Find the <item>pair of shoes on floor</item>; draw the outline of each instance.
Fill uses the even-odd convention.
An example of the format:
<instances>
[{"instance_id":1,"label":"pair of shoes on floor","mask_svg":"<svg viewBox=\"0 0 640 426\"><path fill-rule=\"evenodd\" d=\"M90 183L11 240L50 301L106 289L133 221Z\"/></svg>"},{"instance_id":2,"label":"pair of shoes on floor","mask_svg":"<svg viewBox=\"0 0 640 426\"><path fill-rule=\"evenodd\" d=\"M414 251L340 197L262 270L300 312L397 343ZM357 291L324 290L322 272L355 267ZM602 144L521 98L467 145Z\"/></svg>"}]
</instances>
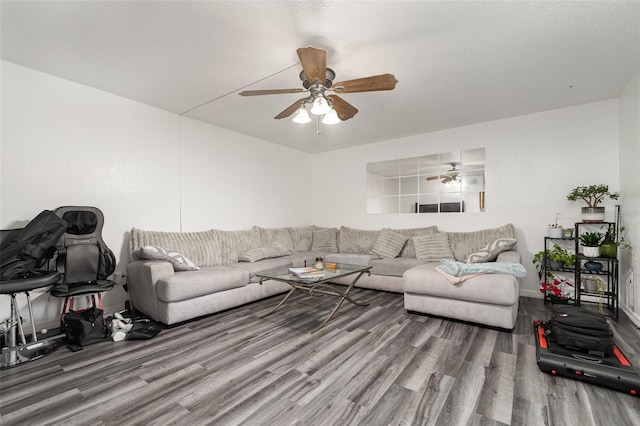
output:
<instances>
[{"instance_id":1,"label":"pair of shoes on floor","mask_svg":"<svg viewBox=\"0 0 640 426\"><path fill-rule=\"evenodd\" d=\"M116 312L111 322L111 336L113 341L116 342L124 340L133 327L132 320L129 318L124 318L120 313Z\"/></svg>"}]
</instances>

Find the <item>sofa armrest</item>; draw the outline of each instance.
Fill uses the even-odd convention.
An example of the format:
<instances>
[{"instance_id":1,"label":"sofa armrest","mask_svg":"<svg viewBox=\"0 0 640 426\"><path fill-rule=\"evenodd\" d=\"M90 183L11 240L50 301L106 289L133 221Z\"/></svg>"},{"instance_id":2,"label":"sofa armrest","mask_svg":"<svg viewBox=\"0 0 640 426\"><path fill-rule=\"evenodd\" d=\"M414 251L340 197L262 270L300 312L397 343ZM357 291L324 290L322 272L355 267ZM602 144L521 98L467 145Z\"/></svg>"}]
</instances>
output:
<instances>
[{"instance_id":1,"label":"sofa armrest","mask_svg":"<svg viewBox=\"0 0 640 426\"><path fill-rule=\"evenodd\" d=\"M129 263L127 270L129 296L131 303L135 309L149 316L154 320L158 320L157 301L156 285L160 279L176 274L171 263L166 261L150 260L138 260Z\"/></svg>"},{"instance_id":2,"label":"sofa armrest","mask_svg":"<svg viewBox=\"0 0 640 426\"><path fill-rule=\"evenodd\" d=\"M496 260L496 262L504 262L517 263L521 263L521 258L520 253L514 250L509 250L511 251L506 251L499 254Z\"/></svg>"}]
</instances>

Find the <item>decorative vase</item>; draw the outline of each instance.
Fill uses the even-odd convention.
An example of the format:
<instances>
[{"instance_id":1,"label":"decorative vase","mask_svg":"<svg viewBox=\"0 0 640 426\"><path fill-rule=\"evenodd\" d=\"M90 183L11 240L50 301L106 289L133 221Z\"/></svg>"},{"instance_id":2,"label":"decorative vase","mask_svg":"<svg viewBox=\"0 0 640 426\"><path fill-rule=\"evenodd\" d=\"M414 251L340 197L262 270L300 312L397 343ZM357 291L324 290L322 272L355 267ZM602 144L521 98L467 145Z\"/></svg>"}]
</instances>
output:
<instances>
[{"instance_id":1,"label":"decorative vase","mask_svg":"<svg viewBox=\"0 0 640 426\"><path fill-rule=\"evenodd\" d=\"M581 213L582 221L586 223L599 223L604 221L605 217L605 207L582 207Z\"/></svg>"},{"instance_id":2,"label":"decorative vase","mask_svg":"<svg viewBox=\"0 0 640 426\"><path fill-rule=\"evenodd\" d=\"M551 238L555 238L559 239L563 238L563 229L561 228L548 228L548 236Z\"/></svg>"},{"instance_id":3,"label":"decorative vase","mask_svg":"<svg viewBox=\"0 0 640 426\"><path fill-rule=\"evenodd\" d=\"M319 257L315 260L314 266L316 269L320 269L320 270L324 268L323 259Z\"/></svg>"},{"instance_id":4,"label":"decorative vase","mask_svg":"<svg viewBox=\"0 0 640 426\"><path fill-rule=\"evenodd\" d=\"M583 255L587 257L599 257L600 253L599 247L583 247Z\"/></svg>"},{"instance_id":5,"label":"decorative vase","mask_svg":"<svg viewBox=\"0 0 640 426\"><path fill-rule=\"evenodd\" d=\"M573 228L564 228L563 231L563 238L565 239L569 239L573 238Z\"/></svg>"},{"instance_id":6,"label":"decorative vase","mask_svg":"<svg viewBox=\"0 0 640 426\"><path fill-rule=\"evenodd\" d=\"M603 243L605 244L601 244L599 248L600 254L603 257L609 258L613 258L613 259L617 258L617 251L618 245L615 243Z\"/></svg>"}]
</instances>

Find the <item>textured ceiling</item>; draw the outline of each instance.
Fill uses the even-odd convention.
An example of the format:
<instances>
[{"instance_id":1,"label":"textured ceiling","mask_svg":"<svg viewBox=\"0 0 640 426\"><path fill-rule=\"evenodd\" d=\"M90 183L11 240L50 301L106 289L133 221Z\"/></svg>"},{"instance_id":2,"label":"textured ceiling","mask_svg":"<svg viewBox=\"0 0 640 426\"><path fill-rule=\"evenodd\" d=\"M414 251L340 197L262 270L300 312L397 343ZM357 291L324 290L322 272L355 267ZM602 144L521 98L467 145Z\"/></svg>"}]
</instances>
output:
<instances>
[{"instance_id":1,"label":"textured ceiling","mask_svg":"<svg viewBox=\"0 0 640 426\"><path fill-rule=\"evenodd\" d=\"M216 1L194 2L145 1L42 2L4 0L0 3L3 59L251 136L312 153L377 142L454 127L617 97L640 66L640 1L573 2L569 1L522 2L330 1ZM236 93L244 89L301 88L296 48L310 45L328 50L328 66L336 71L336 81L392 72L399 82L394 91L346 94L342 97L360 110L353 119L334 126L323 126L319 136L314 123L303 125L272 118L302 95L298 94L242 97Z\"/></svg>"}]
</instances>

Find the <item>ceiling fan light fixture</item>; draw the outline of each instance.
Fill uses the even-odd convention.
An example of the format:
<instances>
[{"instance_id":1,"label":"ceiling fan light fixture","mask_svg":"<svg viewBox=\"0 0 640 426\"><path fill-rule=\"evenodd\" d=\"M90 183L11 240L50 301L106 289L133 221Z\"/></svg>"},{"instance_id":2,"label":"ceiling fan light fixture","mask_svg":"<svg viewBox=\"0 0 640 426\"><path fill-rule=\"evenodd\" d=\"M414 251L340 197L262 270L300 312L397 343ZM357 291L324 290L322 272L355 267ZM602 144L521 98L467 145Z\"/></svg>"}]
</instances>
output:
<instances>
[{"instance_id":1,"label":"ceiling fan light fixture","mask_svg":"<svg viewBox=\"0 0 640 426\"><path fill-rule=\"evenodd\" d=\"M328 125L332 125L340 123L341 120L339 118L336 111L332 108L331 108L329 112L326 114L322 120L322 123Z\"/></svg>"},{"instance_id":2,"label":"ceiling fan light fixture","mask_svg":"<svg viewBox=\"0 0 640 426\"><path fill-rule=\"evenodd\" d=\"M296 123L303 124L310 123L311 119L306 109L302 106L296 111L296 112L292 121Z\"/></svg>"},{"instance_id":3,"label":"ceiling fan light fixture","mask_svg":"<svg viewBox=\"0 0 640 426\"><path fill-rule=\"evenodd\" d=\"M331 109L329 104L324 96L318 96L314 99L312 107L310 111L313 114L318 116L327 114Z\"/></svg>"}]
</instances>

